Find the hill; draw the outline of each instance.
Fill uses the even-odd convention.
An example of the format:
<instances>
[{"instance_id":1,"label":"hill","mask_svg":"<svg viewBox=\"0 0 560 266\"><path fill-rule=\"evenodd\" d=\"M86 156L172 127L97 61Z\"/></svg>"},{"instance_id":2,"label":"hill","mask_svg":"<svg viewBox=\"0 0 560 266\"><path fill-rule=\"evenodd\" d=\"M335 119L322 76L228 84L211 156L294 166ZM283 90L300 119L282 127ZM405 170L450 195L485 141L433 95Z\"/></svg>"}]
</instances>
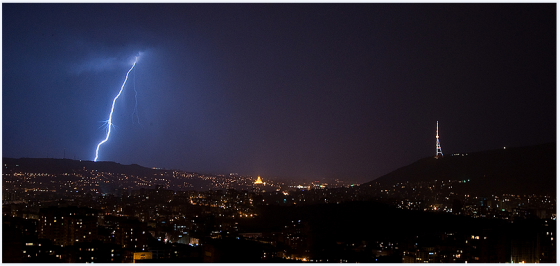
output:
<instances>
[{"instance_id":1,"label":"hill","mask_svg":"<svg viewBox=\"0 0 560 266\"><path fill-rule=\"evenodd\" d=\"M128 174L144 176L149 176L155 173L161 172L161 170L143 167L135 164L129 165L123 165L118 163L106 161L98 162L79 160L64 159L44 158L3 158L4 170L13 170L25 172L42 172L55 174L68 173L83 169L92 170L96 170L102 172L108 172Z\"/></svg>"},{"instance_id":2,"label":"hill","mask_svg":"<svg viewBox=\"0 0 560 266\"><path fill-rule=\"evenodd\" d=\"M373 181L363 184L367 185L375 183L389 185L397 183L442 180L471 180L461 187L465 192L487 195L508 193L513 194L543 194L556 195L556 143L549 143L534 146L502 149L470 153L456 156L447 156L437 159L431 157L421 159L407 166L398 169Z\"/></svg>"},{"instance_id":3,"label":"hill","mask_svg":"<svg viewBox=\"0 0 560 266\"><path fill-rule=\"evenodd\" d=\"M39 183L46 182L56 187L55 183L61 185L66 181L74 181L91 178L100 183L100 192L111 192L116 188L126 187L131 190L146 188L153 188L159 185L175 191L192 190L199 190L203 191L230 188L242 190L251 189L252 182L248 182L246 177L203 174L192 172L187 172L175 169L171 170L144 167L136 164L126 165L108 161L97 162L81 160L42 158L2 158L3 179L19 180L21 179L10 175L14 173L45 173L49 175L29 175L29 183L30 188L34 186L35 182Z\"/></svg>"}]
</instances>

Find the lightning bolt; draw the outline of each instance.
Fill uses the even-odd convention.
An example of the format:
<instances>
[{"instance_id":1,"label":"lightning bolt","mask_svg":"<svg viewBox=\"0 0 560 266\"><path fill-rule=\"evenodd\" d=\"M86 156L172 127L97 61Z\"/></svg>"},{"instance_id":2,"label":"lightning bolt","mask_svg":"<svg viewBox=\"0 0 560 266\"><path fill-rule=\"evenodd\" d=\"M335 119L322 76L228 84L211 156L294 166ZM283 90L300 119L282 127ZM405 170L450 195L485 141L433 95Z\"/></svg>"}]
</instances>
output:
<instances>
[{"instance_id":1,"label":"lightning bolt","mask_svg":"<svg viewBox=\"0 0 560 266\"><path fill-rule=\"evenodd\" d=\"M129 74L133 69L134 68L136 63L137 63L138 57L136 57L134 62L132 66L128 71L127 73L124 81L117 96L113 99L111 110L109 115L109 119L106 121L107 125L107 133L106 138L97 145L95 158L93 162L96 162L98 158L98 154L100 146L106 142L109 139L111 131L111 127L113 126L112 121L112 117L114 110L114 108L116 101L120 96L128 79Z\"/></svg>"},{"instance_id":2,"label":"lightning bolt","mask_svg":"<svg viewBox=\"0 0 560 266\"><path fill-rule=\"evenodd\" d=\"M135 94L135 104L134 109L132 115L132 121L134 124L134 115L136 115L137 121L138 124L141 125L140 122L138 114L138 110L137 106L138 104L137 95L137 91L135 85L135 73L136 71L134 69L133 78L134 83L133 81L134 86L133 86Z\"/></svg>"}]
</instances>

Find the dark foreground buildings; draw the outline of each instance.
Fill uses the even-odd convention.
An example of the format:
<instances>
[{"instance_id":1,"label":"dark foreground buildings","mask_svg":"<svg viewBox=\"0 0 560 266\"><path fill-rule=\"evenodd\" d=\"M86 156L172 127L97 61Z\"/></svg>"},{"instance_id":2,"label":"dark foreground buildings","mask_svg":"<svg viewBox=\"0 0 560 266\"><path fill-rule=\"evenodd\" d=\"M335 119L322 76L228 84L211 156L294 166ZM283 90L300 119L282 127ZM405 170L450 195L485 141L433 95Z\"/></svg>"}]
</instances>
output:
<instances>
[{"instance_id":1,"label":"dark foreground buildings","mask_svg":"<svg viewBox=\"0 0 560 266\"><path fill-rule=\"evenodd\" d=\"M3 262L35 263L40 262L173 262L291 262L426 262L485 262L489 263L508 262L556 262L556 221L552 219L539 219L536 215L512 219L475 218L454 214L399 209L389 205L373 201L359 201L328 204L294 205L290 206L254 204L265 200L260 195L248 192L226 191L171 193L154 190L133 193L119 197L97 197L95 206L85 206L81 200L44 202L44 207L33 207L37 203L4 204L3 209Z\"/></svg>"}]
</instances>

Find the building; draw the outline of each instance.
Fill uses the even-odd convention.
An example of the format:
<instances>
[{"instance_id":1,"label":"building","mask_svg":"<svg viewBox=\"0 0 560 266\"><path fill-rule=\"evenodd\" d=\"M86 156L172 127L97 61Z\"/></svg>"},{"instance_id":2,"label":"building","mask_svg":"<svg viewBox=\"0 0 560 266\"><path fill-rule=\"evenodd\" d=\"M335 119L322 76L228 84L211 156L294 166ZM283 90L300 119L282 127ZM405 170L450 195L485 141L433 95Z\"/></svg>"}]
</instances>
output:
<instances>
[{"instance_id":1,"label":"building","mask_svg":"<svg viewBox=\"0 0 560 266\"><path fill-rule=\"evenodd\" d=\"M63 246L74 245L75 243L90 242L98 238L98 223L97 219L99 211L97 210L84 207L78 207L72 206L63 208L53 207L40 209L39 215L38 232L38 237L41 239L49 239L53 241L53 244Z\"/></svg>"}]
</instances>

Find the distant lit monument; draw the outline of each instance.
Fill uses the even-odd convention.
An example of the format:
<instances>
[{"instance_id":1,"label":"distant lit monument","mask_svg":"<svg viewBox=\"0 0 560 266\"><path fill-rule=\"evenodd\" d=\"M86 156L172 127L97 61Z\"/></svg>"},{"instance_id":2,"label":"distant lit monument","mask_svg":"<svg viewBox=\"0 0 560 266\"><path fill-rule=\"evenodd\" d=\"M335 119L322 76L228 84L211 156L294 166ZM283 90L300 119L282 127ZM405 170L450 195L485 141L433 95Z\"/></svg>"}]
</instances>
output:
<instances>
[{"instance_id":1,"label":"distant lit monument","mask_svg":"<svg viewBox=\"0 0 560 266\"><path fill-rule=\"evenodd\" d=\"M437 124L440 122L436 121L436 155L435 157L436 159L440 157L441 155L443 158L443 155L440 144L439 139L438 129L439 125Z\"/></svg>"},{"instance_id":2,"label":"distant lit monument","mask_svg":"<svg viewBox=\"0 0 560 266\"><path fill-rule=\"evenodd\" d=\"M261 179L259 175L258 177L254 184L263 184L262 180Z\"/></svg>"}]
</instances>

